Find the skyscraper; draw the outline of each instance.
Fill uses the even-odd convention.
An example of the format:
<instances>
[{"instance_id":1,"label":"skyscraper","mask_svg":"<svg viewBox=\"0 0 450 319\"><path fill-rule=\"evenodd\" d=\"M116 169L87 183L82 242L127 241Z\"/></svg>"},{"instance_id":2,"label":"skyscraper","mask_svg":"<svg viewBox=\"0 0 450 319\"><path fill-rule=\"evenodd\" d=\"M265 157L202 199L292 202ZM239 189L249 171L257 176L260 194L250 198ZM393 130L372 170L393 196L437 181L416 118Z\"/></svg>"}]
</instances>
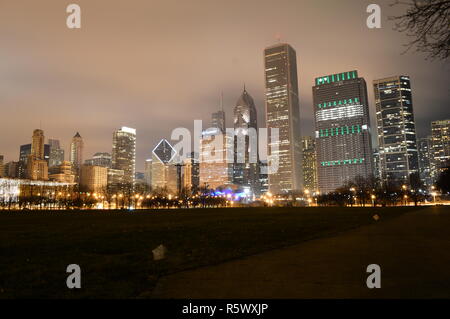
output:
<instances>
[{"instance_id":1,"label":"skyscraper","mask_svg":"<svg viewBox=\"0 0 450 319\"><path fill-rule=\"evenodd\" d=\"M174 149L166 139L162 139L153 150L152 155L152 174L151 172L152 180L152 189L163 189L167 190L171 194L177 194L178 190L178 178L177 169L173 160L175 155Z\"/></svg>"},{"instance_id":2,"label":"skyscraper","mask_svg":"<svg viewBox=\"0 0 450 319\"><path fill-rule=\"evenodd\" d=\"M38 129L34 130L32 138L31 155L38 159L44 159L44 142L45 140L44 133L41 129Z\"/></svg>"},{"instance_id":3,"label":"skyscraper","mask_svg":"<svg viewBox=\"0 0 450 319\"><path fill-rule=\"evenodd\" d=\"M33 132L31 148L31 152L28 156L27 163L27 178L34 180L48 180L48 163L44 155L45 154L44 147L44 141L45 139L43 130L37 129Z\"/></svg>"},{"instance_id":4,"label":"skyscraper","mask_svg":"<svg viewBox=\"0 0 450 319\"><path fill-rule=\"evenodd\" d=\"M111 168L112 164L112 157L110 153L104 152L99 152L94 154L92 158L85 161L85 164L88 165L104 167Z\"/></svg>"},{"instance_id":5,"label":"skyscraper","mask_svg":"<svg viewBox=\"0 0 450 319\"><path fill-rule=\"evenodd\" d=\"M406 184L410 184L410 175L414 173L418 173L418 156L416 140L416 135L410 79L408 76L399 75L373 81L377 119L378 139L382 177L382 181L391 183Z\"/></svg>"},{"instance_id":6,"label":"skyscraper","mask_svg":"<svg viewBox=\"0 0 450 319\"><path fill-rule=\"evenodd\" d=\"M268 150L270 159L278 158L278 171L269 173L269 189L272 193L277 194L284 193L301 189L301 150L300 127L299 102L296 54L295 50L288 44L278 44L273 46L266 48L264 52L265 59L266 115L266 125L269 130ZM279 129L279 141L271 141L271 128Z\"/></svg>"},{"instance_id":7,"label":"skyscraper","mask_svg":"<svg viewBox=\"0 0 450 319\"><path fill-rule=\"evenodd\" d=\"M210 128L210 129L203 131L200 143L200 167L200 187L207 187L211 189L215 189L219 187L225 187L231 185L233 181L233 165L232 161L233 145L233 137L227 134L222 134L218 128Z\"/></svg>"},{"instance_id":8,"label":"skyscraper","mask_svg":"<svg viewBox=\"0 0 450 319\"><path fill-rule=\"evenodd\" d=\"M0 155L0 178L5 176L6 174L5 175L4 164L4 156L2 155Z\"/></svg>"},{"instance_id":9,"label":"skyscraper","mask_svg":"<svg viewBox=\"0 0 450 319\"><path fill-rule=\"evenodd\" d=\"M375 148L373 151L373 156L374 172L373 174L375 178L378 182L379 184L381 181L381 173L380 160L380 156L378 148Z\"/></svg>"},{"instance_id":10,"label":"skyscraper","mask_svg":"<svg viewBox=\"0 0 450 319\"><path fill-rule=\"evenodd\" d=\"M190 189L195 194L198 190L200 185L199 164L198 156L196 153L192 152L190 157L185 159L184 164L184 172L183 176L184 178L183 183L185 188Z\"/></svg>"},{"instance_id":11,"label":"skyscraper","mask_svg":"<svg viewBox=\"0 0 450 319\"><path fill-rule=\"evenodd\" d=\"M31 144L20 145L19 161L18 168L18 178L23 179L27 178L27 167L28 157L31 153Z\"/></svg>"},{"instance_id":12,"label":"skyscraper","mask_svg":"<svg viewBox=\"0 0 450 319\"><path fill-rule=\"evenodd\" d=\"M434 121L431 123L432 137L431 145L432 169L432 177L435 181L438 178L444 167L450 165L450 119L448 120Z\"/></svg>"},{"instance_id":13,"label":"skyscraper","mask_svg":"<svg viewBox=\"0 0 450 319\"><path fill-rule=\"evenodd\" d=\"M133 185L135 181L135 169L136 147L136 130L132 128L122 127L121 129L117 130L113 133L112 167L113 169L122 170L124 171L124 183Z\"/></svg>"},{"instance_id":14,"label":"skyscraper","mask_svg":"<svg viewBox=\"0 0 450 319\"><path fill-rule=\"evenodd\" d=\"M302 158L303 180L303 187L310 191L318 191L317 174L316 151L315 140L312 136L308 136L304 136L302 139Z\"/></svg>"},{"instance_id":15,"label":"skyscraper","mask_svg":"<svg viewBox=\"0 0 450 319\"><path fill-rule=\"evenodd\" d=\"M218 128L220 129L222 133L225 133L226 126L225 119L225 113L223 107L223 94L221 97L220 106L220 110L219 110L216 112L212 113L211 126L211 127Z\"/></svg>"},{"instance_id":16,"label":"skyscraper","mask_svg":"<svg viewBox=\"0 0 450 319\"><path fill-rule=\"evenodd\" d=\"M233 183L240 186L249 187L254 194L259 194L259 175L258 166L257 113L254 101L252 97L248 93L244 87L243 92L239 98L234 109L234 127L235 131L234 142Z\"/></svg>"},{"instance_id":17,"label":"skyscraper","mask_svg":"<svg viewBox=\"0 0 450 319\"><path fill-rule=\"evenodd\" d=\"M147 186L151 187L152 183L152 158L145 160L144 173L145 177L145 182Z\"/></svg>"},{"instance_id":18,"label":"skyscraper","mask_svg":"<svg viewBox=\"0 0 450 319\"><path fill-rule=\"evenodd\" d=\"M423 138L417 138L418 153L419 169L420 178L426 187L431 187L432 185L431 165L432 159L432 141L431 137L427 137Z\"/></svg>"},{"instance_id":19,"label":"skyscraper","mask_svg":"<svg viewBox=\"0 0 450 319\"><path fill-rule=\"evenodd\" d=\"M315 85L313 89L313 104L315 116L315 128L318 174L318 185L320 192L325 193L331 192L358 177L367 178L373 174L373 163L368 100L366 83L364 78L358 77L357 71L351 71L323 76L315 79Z\"/></svg>"},{"instance_id":20,"label":"skyscraper","mask_svg":"<svg viewBox=\"0 0 450 319\"><path fill-rule=\"evenodd\" d=\"M64 157L65 153L63 149L61 149L60 142L59 140L53 139L49 139L48 142L50 148L49 163L49 168L61 165L64 160Z\"/></svg>"},{"instance_id":21,"label":"skyscraper","mask_svg":"<svg viewBox=\"0 0 450 319\"><path fill-rule=\"evenodd\" d=\"M107 190L108 172L108 168L104 167L87 165L82 165L80 169L80 189L83 191L96 193L105 194Z\"/></svg>"},{"instance_id":22,"label":"skyscraper","mask_svg":"<svg viewBox=\"0 0 450 319\"><path fill-rule=\"evenodd\" d=\"M83 162L83 155L84 143L82 138L80 134L77 132L75 136L72 139L72 141L70 147L70 161L72 164L77 176L78 179L79 176L79 171Z\"/></svg>"},{"instance_id":23,"label":"skyscraper","mask_svg":"<svg viewBox=\"0 0 450 319\"><path fill-rule=\"evenodd\" d=\"M51 167L49 170L49 179L55 181L65 183L75 183L75 176L72 167L72 163L69 161L63 161L62 163L56 166Z\"/></svg>"}]
</instances>

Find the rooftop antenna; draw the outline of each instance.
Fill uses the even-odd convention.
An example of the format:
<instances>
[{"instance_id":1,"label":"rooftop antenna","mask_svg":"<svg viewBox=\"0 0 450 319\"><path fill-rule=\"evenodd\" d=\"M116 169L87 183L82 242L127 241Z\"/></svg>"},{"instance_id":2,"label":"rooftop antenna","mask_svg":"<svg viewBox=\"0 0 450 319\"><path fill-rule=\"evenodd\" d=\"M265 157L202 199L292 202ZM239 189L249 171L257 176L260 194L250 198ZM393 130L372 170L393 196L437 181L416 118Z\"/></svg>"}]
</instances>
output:
<instances>
[{"instance_id":1,"label":"rooftop antenna","mask_svg":"<svg viewBox=\"0 0 450 319\"><path fill-rule=\"evenodd\" d=\"M222 113L224 111L223 102L223 91L221 91L221 97L220 104Z\"/></svg>"}]
</instances>

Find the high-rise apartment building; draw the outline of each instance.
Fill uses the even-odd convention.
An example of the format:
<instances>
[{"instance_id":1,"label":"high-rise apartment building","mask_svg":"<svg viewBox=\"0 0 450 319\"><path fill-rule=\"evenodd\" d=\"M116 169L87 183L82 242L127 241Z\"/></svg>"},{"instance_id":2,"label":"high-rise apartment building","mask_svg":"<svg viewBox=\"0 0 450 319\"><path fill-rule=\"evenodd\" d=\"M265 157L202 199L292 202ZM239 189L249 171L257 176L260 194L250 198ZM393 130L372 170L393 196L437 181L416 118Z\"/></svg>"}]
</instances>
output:
<instances>
[{"instance_id":1,"label":"high-rise apartment building","mask_svg":"<svg viewBox=\"0 0 450 319\"><path fill-rule=\"evenodd\" d=\"M117 130L113 133L112 167L113 169L124 170L124 183L134 185L135 181L135 172L136 168L135 164L136 156L136 130L132 128L122 127L121 129Z\"/></svg>"},{"instance_id":2,"label":"high-rise apartment building","mask_svg":"<svg viewBox=\"0 0 450 319\"><path fill-rule=\"evenodd\" d=\"M314 191L318 191L317 174L316 149L315 143L315 139L310 136L303 136L302 139L302 158L303 180L303 186L305 190Z\"/></svg>"},{"instance_id":3,"label":"high-rise apartment building","mask_svg":"<svg viewBox=\"0 0 450 319\"><path fill-rule=\"evenodd\" d=\"M433 180L437 180L437 179L444 168L450 166L450 118L449 120L433 121L431 124L432 135L431 138L431 156L432 176Z\"/></svg>"},{"instance_id":4,"label":"high-rise apartment building","mask_svg":"<svg viewBox=\"0 0 450 319\"><path fill-rule=\"evenodd\" d=\"M255 104L253 99L244 87L244 91L239 98L234 109L234 152L233 175L233 184L244 187L249 187L253 194L259 194L260 190L258 151L257 114Z\"/></svg>"},{"instance_id":5,"label":"high-rise apartment building","mask_svg":"<svg viewBox=\"0 0 450 319\"><path fill-rule=\"evenodd\" d=\"M377 120L378 139L382 177L382 181L385 183L409 184L411 174L418 173L419 168L418 163L418 155L416 139L416 135L410 78L407 76L401 75L375 80L373 82L376 108Z\"/></svg>"},{"instance_id":6,"label":"high-rise apartment building","mask_svg":"<svg viewBox=\"0 0 450 319\"><path fill-rule=\"evenodd\" d=\"M269 162L274 163L274 161L278 161L278 169L274 172L271 171L268 177L269 181L269 188L272 193L277 194L285 193L301 189L301 146L300 129L299 98L296 54L295 50L288 44L278 44L265 49L264 53L265 79L266 125L269 130L268 150L269 154ZM272 140L271 129L279 129L279 141Z\"/></svg>"},{"instance_id":7,"label":"high-rise apartment building","mask_svg":"<svg viewBox=\"0 0 450 319\"><path fill-rule=\"evenodd\" d=\"M313 103L315 119L315 132L319 191L323 193L329 193L358 177L367 178L373 174L373 163L370 126L369 109L366 83L363 77L358 77L357 71L350 71L341 73L322 76L315 79L315 85L313 89Z\"/></svg>"}]
</instances>

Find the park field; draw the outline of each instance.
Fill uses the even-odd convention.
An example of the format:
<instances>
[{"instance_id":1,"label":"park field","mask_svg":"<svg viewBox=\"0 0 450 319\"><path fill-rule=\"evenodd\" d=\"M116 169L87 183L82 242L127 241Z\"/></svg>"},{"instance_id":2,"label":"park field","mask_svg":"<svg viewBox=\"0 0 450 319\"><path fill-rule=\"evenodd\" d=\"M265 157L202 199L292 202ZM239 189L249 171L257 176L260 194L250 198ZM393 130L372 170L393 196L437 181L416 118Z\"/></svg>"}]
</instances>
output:
<instances>
[{"instance_id":1,"label":"park field","mask_svg":"<svg viewBox=\"0 0 450 319\"><path fill-rule=\"evenodd\" d=\"M373 223L379 223L422 208L407 207L387 208L339 208L335 207L315 208L240 208L125 211L69 211L39 211L17 212L0 211L0 298L146 298L151 296L152 290L160 277L180 271L219 263L323 237L330 237L355 228ZM70 264L77 264L81 267L82 289L69 290L66 285L66 267ZM167 247L166 259L153 261L152 250L161 244ZM376 214L380 217L377 221L372 217Z\"/></svg>"}]
</instances>

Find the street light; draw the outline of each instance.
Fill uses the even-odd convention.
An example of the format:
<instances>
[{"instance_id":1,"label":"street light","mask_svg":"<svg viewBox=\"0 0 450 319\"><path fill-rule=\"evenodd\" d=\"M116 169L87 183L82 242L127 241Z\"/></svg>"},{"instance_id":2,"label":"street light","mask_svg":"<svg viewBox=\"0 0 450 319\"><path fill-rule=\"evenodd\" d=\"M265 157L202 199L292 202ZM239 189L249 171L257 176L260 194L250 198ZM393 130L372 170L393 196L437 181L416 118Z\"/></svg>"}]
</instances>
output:
<instances>
[{"instance_id":1,"label":"street light","mask_svg":"<svg viewBox=\"0 0 450 319\"><path fill-rule=\"evenodd\" d=\"M436 204L436 197L437 193L436 192L432 192L431 194L433 197L433 202L435 206Z\"/></svg>"}]
</instances>

